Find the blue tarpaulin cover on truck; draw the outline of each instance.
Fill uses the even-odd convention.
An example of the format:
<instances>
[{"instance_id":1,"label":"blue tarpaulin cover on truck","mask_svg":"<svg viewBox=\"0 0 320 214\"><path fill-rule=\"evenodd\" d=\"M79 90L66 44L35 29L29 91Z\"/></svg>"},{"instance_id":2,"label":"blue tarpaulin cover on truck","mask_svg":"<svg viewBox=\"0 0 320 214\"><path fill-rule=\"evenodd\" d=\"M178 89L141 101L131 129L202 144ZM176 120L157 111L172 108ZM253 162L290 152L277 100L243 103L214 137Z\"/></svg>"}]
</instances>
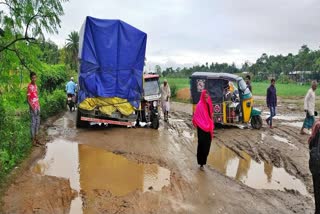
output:
<instances>
[{"instance_id":1,"label":"blue tarpaulin cover on truck","mask_svg":"<svg viewBox=\"0 0 320 214\"><path fill-rule=\"evenodd\" d=\"M143 90L143 70L145 57L147 34L128 24L120 20L110 20L93 18L88 16L80 34L80 48L79 52L80 64L79 82L80 86L79 95L79 104L86 98L90 97L117 97L127 99L134 107L139 108L140 100Z\"/></svg>"}]
</instances>

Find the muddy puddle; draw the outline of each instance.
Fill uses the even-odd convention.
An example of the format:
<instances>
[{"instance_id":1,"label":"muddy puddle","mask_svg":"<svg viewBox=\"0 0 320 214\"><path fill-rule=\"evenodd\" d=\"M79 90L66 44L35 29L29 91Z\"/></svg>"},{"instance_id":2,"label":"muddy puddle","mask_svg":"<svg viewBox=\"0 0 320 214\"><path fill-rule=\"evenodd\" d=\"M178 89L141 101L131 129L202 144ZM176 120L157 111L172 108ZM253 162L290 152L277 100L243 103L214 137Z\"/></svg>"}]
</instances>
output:
<instances>
[{"instance_id":1,"label":"muddy puddle","mask_svg":"<svg viewBox=\"0 0 320 214\"><path fill-rule=\"evenodd\" d=\"M47 149L46 156L36 164L32 169L34 173L66 178L70 180L71 188L78 192L78 196L72 201L70 213L87 213L83 204L87 205L95 202L94 191L99 190L107 190L114 196L123 196L128 194L137 190L142 192L151 191L160 191L165 186L170 185L170 171L155 164L141 164L127 159L123 156L112 153L104 150L73 142L67 141L63 139L57 139L47 145ZM84 204L82 194L86 195L86 201Z\"/></svg>"},{"instance_id":2,"label":"muddy puddle","mask_svg":"<svg viewBox=\"0 0 320 214\"><path fill-rule=\"evenodd\" d=\"M270 164L266 162L259 163L255 161L245 152L241 152L241 158L236 153L224 146L220 146L216 144L212 144L213 148L212 147L208 159L208 164L212 167L224 174L253 188L258 189L271 189L283 191L288 190L294 190L300 192L302 195L309 196L305 185L300 180L293 176L289 174L282 168L277 168ZM277 135L276 138L280 138Z\"/></svg>"},{"instance_id":3,"label":"muddy puddle","mask_svg":"<svg viewBox=\"0 0 320 214\"><path fill-rule=\"evenodd\" d=\"M75 135L74 128L74 122L71 120L65 117L59 119L53 123L53 126L47 128L47 134L50 136L67 135L70 137L74 136Z\"/></svg>"}]
</instances>

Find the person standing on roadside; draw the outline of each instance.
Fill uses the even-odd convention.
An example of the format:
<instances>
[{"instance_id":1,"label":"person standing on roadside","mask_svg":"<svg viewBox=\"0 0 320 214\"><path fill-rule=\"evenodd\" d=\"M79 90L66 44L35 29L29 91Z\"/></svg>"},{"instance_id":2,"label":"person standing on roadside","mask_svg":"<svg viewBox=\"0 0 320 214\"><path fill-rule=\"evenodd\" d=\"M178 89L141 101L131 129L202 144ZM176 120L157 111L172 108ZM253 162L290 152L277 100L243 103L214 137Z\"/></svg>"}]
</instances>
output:
<instances>
[{"instance_id":1,"label":"person standing on roadside","mask_svg":"<svg viewBox=\"0 0 320 214\"><path fill-rule=\"evenodd\" d=\"M306 116L302 127L300 131L300 134L306 134L306 132L304 132L304 128L309 129L313 126L315 119L315 103L316 97L315 92L317 88L317 83L316 81L312 81L311 87L308 91L305 97L304 102L304 111L306 112Z\"/></svg>"},{"instance_id":2,"label":"person standing on roadside","mask_svg":"<svg viewBox=\"0 0 320 214\"><path fill-rule=\"evenodd\" d=\"M214 125L213 120L213 109L212 102L210 96L207 92L206 90L202 90L200 99L196 107L193 117L192 121L194 126L197 128L198 143L197 152L197 161L200 166L200 170L204 170L204 165L206 165L207 159L210 149L211 143L213 136Z\"/></svg>"},{"instance_id":3,"label":"person standing on roadside","mask_svg":"<svg viewBox=\"0 0 320 214\"><path fill-rule=\"evenodd\" d=\"M27 100L29 105L29 109L31 118L31 132L32 144L33 146L37 146L42 145L37 137L38 137L38 135L40 124L40 106L39 102L38 93L36 82L37 77L35 72L31 72L30 74L30 78L31 82L28 84L27 91Z\"/></svg>"},{"instance_id":4,"label":"person standing on roadside","mask_svg":"<svg viewBox=\"0 0 320 214\"><path fill-rule=\"evenodd\" d=\"M313 124L312 131L310 138L308 139L310 156L309 163L309 168L311 172L312 176L314 192L315 208L315 214L320 214L320 160L320 155L319 150L320 152L320 146L319 142L320 138L320 120Z\"/></svg>"},{"instance_id":5,"label":"person standing on roadside","mask_svg":"<svg viewBox=\"0 0 320 214\"><path fill-rule=\"evenodd\" d=\"M170 108L169 98L171 97L171 92L170 87L167 80L165 78L164 81L160 88L161 90L161 103L162 109L164 116L164 121L166 121L168 120L168 116Z\"/></svg>"},{"instance_id":6,"label":"person standing on roadside","mask_svg":"<svg viewBox=\"0 0 320 214\"><path fill-rule=\"evenodd\" d=\"M272 123L272 118L276 115L277 97L275 83L275 79L271 79L271 83L267 90L267 96L266 98L267 106L270 110L270 115L266 120L266 121L270 128L273 128Z\"/></svg>"}]
</instances>

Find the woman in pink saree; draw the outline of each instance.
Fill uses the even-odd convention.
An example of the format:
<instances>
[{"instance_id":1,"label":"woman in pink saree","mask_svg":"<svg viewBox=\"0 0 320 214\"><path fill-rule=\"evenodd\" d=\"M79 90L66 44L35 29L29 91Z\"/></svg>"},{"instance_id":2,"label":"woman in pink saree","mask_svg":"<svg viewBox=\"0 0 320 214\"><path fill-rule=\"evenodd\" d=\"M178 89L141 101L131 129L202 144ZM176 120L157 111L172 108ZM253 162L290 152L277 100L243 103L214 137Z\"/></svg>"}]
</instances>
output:
<instances>
[{"instance_id":1,"label":"woman in pink saree","mask_svg":"<svg viewBox=\"0 0 320 214\"><path fill-rule=\"evenodd\" d=\"M309 168L311 172L312 176L314 190L315 208L315 214L320 214L320 160L319 162L320 156L320 120L318 120L313 126L311 135L308 141L309 143L309 151L310 156L309 163Z\"/></svg>"},{"instance_id":2,"label":"woman in pink saree","mask_svg":"<svg viewBox=\"0 0 320 214\"><path fill-rule=\"evenodd\" d=\"M213 136L214 125L213 120L213 111L212 102L210 97L206 90L202 90L200 99L197 105L193 116L193 121L192 119L193 124L197 129L198 136L197 159L198 164L200 165L200 169L202 170L204 169L204 165L206 165L207 159L208 154L209 154L211 143Z\"/></svg>"}]
</instances>

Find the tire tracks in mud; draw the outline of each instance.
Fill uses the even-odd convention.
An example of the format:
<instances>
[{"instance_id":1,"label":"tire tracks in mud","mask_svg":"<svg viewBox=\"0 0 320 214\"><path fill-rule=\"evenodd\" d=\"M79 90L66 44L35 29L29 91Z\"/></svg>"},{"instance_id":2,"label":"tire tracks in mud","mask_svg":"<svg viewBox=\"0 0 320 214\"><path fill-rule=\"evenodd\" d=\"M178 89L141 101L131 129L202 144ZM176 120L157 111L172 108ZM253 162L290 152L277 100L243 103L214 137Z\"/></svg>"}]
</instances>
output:
<instances>
[{"instance_id":1,"label":"tire tracks in mud","mask_svg":"<svg viewBox=\"0 0 320 214\"><path fill-rule=\"evenodd\" d=\"M97 189L82 193L84 205L98 213L209 213L213 210L220 213L271 213L274 209L279 213L311 213L306 204L298 204L298 200L303 198L294 194L289 194L285 192L252 189L243 184L223 175L216 170L210 167L203 173L197 169L196 158L196 132L192 125L190 113L176 111L172 113L168 123L161 121L160 131L153 135L154 129L147 133L164 141L154 142L148 138L141 137L141 143L134 145L124 137L119 138L119 142L112 144L92 144L122 156L139 163L155 163L170 170L170 185L163 187L160 193L152 191L143 193L139 191L132 192L125 196L110 195L107 190ZM261 131L235 128L215 129L215 136L213 143L223 145L236 152L240 157L242 150L246 152L254 159L268 160L272 162L270 153L275 153L274 157L286 156L281 149L276 150L273 144L274 150L270 149L267 144L261 143L261 132L269 131L266 129ZM111 130L97 132L92 130L92 135L86 136L92 138L97 137L101 140L110 138ZM121 136L125 131L133 138L137 136L126 129L114 129L112 133L117 133ZM91 194L95 197L93 205L87 203ZM296 169L302 168L297 163ZM78 133L79 139L84 136ZM19 193L18 188L14 193ZM280 164L286 166L285 162ZM139 135L147 134L143 132ZM290 196L290 200L285 198Z\"/></svg>"},{"instance_id":2,"label":"tire tracks in mud","mask_svg":"<svg viewBox=\"0 0 320 214\"><path fill-rule=\"evenodd\" d=\"M289 174L294 176L303 181L305 184L309 193L312 193L312 181L308 166L308 148L306 143L307 137L299 134L299 130L298 128L280 124L281 120L276 120L276 127L272 129L264 126L259 130L250 129L240 129L236 127L228 127L216 128L213 141L211 142L219 145L223 145L237 154L240 158L244 158L241 153L244 152L248 154L254 160L259 163L266 162L278 168L283 167ZM183 122L175 123L170 123L170 127L175 130L181 135L182 131L187 129L188 132L194 132L191 120L192 120L191 115L184 112L178 112L180 111L171 113L176 118L183 118ZM195 147L190 146L190 140L185 141L180 139L192 154L196 155ZM278 136L287 140L288 140L288 144L279 141L274 138Z\"/></svg>"},{"instance_id":3,"label":"tire tracks in mud","mask_svg":"<svg viewBox=\"0 0 320 214\"><path fill-rule=\"evenodd\" d=\"M290 127L284 127L272 129L264 127L260 130L248 129L240 129L236 127L224 127L220 128L216 128L214 138L212 142L221 146L223 145L238 155L241 159L246 159L242 154L243 152L247 153L252 159L259 163L266 162L278 168L283 167L287 172L303 181L307 187L309 194L311 191L311 183L309 179L308 169L304 170L306 162L305 155L299 155L299 151L302 150L306 151L305 143L303 144L303 138L297 134L298 129ZM264 198L267 204L274 206L275 200L285 205L287 209L294 213L308 213L309 209L305 208L310 206L310 201L305 199L300 202L302 203L294 203L298 206L293 205L287 198L291 198L292 201L304 196L302 196L298 191L285 189L284 192L274 190L255 190L246 187L242 187L246 192L251 193L253 199L257 197L256 191L260 193L259 197ZM196 133L193 128L191 120L191 115L184 112L172 112L172 117L175 118L182 119L175 122L175 120L169 121L168 126L170 129L175 130L175 139L179 140L182 147L183 147L196 156L196 144L195 139L181 139L183 131L193 132L196 137ZM290 143L297 147L297 151L292 149L290 145L277 141L273 136L279 136L288 139ZM226 178L226 180L230 180L236 181L232 178ZM240 183L241 186L245 186L245 184ZM301 157L298 160L294 157ZM208 168L211 170L216 171L212 168Z\"/></svg>"}]
</instances>

